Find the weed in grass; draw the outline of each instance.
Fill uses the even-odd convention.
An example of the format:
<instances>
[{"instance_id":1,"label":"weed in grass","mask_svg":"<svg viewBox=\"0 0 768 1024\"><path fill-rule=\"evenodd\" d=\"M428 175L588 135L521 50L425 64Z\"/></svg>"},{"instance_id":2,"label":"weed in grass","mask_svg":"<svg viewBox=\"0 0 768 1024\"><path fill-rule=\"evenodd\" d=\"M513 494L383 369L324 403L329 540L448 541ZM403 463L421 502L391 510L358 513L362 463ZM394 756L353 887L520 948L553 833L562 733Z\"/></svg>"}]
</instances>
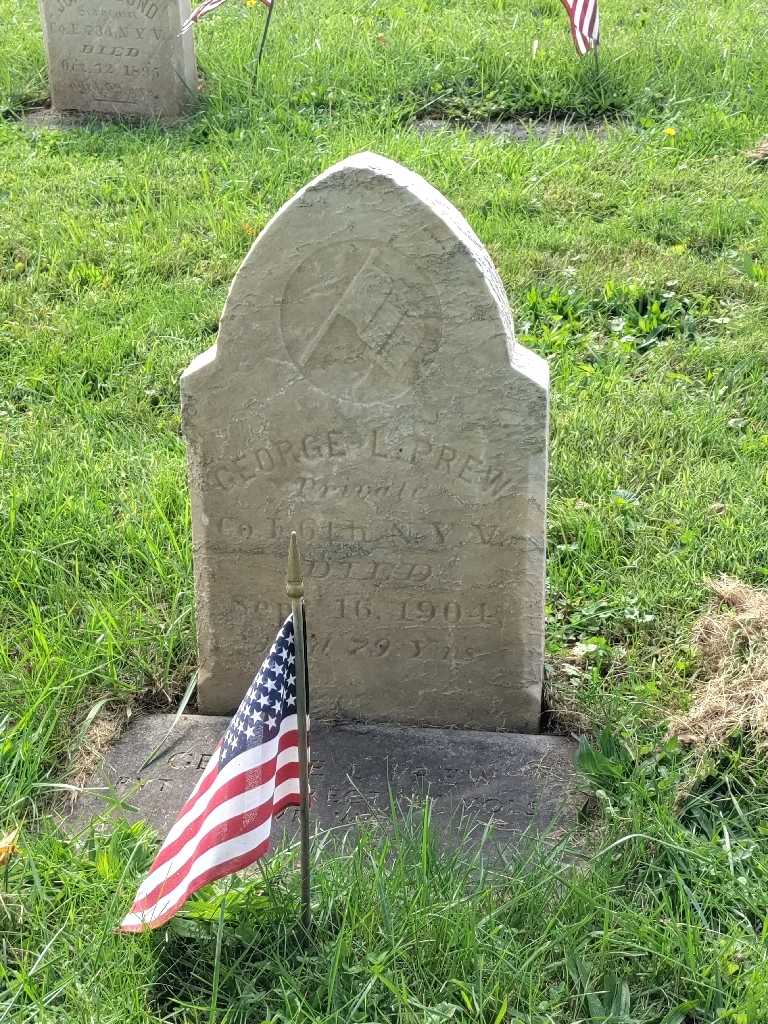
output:
<instances>
[{"instance_id":1,"label":"weed in grass","mask_svg":"<svg viewBox=\"0 0 768 1024\"><path fill-rule=\"evenodd\" d=\"M526 336L535 337L543 333L550 348L557 349L554 339L558 338L560 348L570 341L577 342L590 331L602 336L618 335L623 346L643 353L662 339L675 337L684 341L692 339L698 330L705 329L713 307L712 299L706 296L679 296L675 289L677 281L669 281L662 285L649 288L635 282L621 283L610 280L605 284L599 297L591 300L575 295L572 289L565 291L555 288L543 293L533 287L527 294L523 314L528 318L525 323Z\"/></svg>"}]
</instances>

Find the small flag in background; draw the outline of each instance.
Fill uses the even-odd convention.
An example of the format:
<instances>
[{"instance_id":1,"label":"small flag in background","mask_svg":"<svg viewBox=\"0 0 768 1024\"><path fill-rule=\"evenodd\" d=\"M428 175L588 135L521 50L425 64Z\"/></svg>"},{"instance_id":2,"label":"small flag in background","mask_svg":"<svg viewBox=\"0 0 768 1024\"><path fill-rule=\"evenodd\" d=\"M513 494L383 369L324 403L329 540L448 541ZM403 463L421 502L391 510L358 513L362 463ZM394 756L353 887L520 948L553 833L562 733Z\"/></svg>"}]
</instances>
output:
<instances>
[{"instance_id":1,"label":"small flag in background","mask_svg":"<svg viewBox=\"0 0 768 1024\"><path fill-rule=\"evenodd\" d=\"M203 17L223 4L226 0L203 0L205 1L194 9L187 20L184 23L181 30L182 34L186 32Z\"/></svg>"},{"instance_id":2,"label":"small flag in background","mask_svg":"<svg viewBox=\"0 0 768 1024\"><path fill-rule=\"evenodd\" d=\"M223 4L226 0L205 0L194 9L189 17L182 26L181 33L185 33L192 25L197 23L205 16ZM273 0L260 0L267 8L271 7Z\"/></svg>"},{"instance_id":3,"label":"small flag in background","mask_svg":"<svg viewBox=\"0 0 768 1024\"><path fill-rule=\"evenodd\" d=\"M209 883L248 866L268 852L273 817L289 805L301 805L300 795L295 651L293 619L289 615L199 781L169 833L119 930L126 932L137 932L158 927L168 921L194 892Z\"/></svg>"},{"instance_id":4,"label":"small flag in background","mask_svg":"<svg viewBox=\"0 0 768 1024\"><path fill-rule=\"evenodd\" d=\"M599 21L598 0L560 0L568 13L571 26L572 37L577 50L582 56L599 45Z\"/></svg>"}]
</instances>

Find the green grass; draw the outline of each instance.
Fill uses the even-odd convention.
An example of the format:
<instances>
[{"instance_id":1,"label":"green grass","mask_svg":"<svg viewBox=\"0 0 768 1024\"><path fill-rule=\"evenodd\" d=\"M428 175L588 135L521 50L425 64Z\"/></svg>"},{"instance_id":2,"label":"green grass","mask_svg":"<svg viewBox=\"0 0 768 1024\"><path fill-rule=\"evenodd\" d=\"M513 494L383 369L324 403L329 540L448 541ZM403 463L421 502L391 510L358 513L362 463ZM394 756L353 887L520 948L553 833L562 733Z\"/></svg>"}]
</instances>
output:
<instances>
[{"instance_id":1,"label":"green grass","mask_svg":"<svg viewBox=\"0 0 768 1024\"><path fill-rule=\"evenodd\" d=\"M202 25L196 38L206 91L199 111L174 129L96 124L69 132L27 130L16 115L47 95L39 18L32 0L0 0L0 609L0 828L23 823L23 851L0 875L0 1022L430 1022L760 1022L768 1019L766 763L736 745L683 802L676 795L692 770L684 754L663 744L665 715L686 699L692 669L689 628L706 601L705 577L725 571L759 584L768 578L768 349L768 175L742 155L768 129L768 15L760 2L604 3L601 71L575 57L558 0L448 3L279 3L258 87L249 69L262 13L231 4ZM447 861L428 852L419 822L407 827L396 849L374 834L356 850L324 854L317 865L316 932L301 948L294 928L296 892L291 865L277 860L273 885L233 889L221 928L185 918L161 937L121 938L111 932L154 848L151 836L125 828L80 845L65 838L46 814L54 785L66 783L80 756L90 709L116 710L133 701L169 706L185 688L195 664L189 517L178 406L178 374L214 337L226 289L255 234L293 191L335 160L369 147L422 172L464 212L490 250L506 282L522 341L549 358L553 374L548 647L553 664L577 642L590 641L590 658L577 676L552 678L555 696L590 731L611 731L582 762L599 810L575 866L539 851L497 875L481 873L468 856ZM605 124L605 131L519 144L471 134L466 120L554 114ZM419 115L447 118L450 129L421 137L412 124ZM191 906L199 917L212 909L206 894Z\"/></svg>"}]
</instances>

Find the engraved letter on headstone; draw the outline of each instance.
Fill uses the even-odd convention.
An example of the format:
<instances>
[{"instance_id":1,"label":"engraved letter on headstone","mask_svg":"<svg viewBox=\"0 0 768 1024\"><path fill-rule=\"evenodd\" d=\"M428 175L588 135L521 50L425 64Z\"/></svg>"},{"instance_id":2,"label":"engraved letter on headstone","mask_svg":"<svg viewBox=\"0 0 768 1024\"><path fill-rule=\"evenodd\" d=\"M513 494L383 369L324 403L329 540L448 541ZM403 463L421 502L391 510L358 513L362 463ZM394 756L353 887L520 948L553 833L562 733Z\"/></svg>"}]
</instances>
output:
<instances>
[{"instance_id":1,"label":"engraved letter on headstone","mask_svg":"<svg viewBox=\"0 0 768 1024\"><path fill-rule=\"evenodd\" d=\"M112 115L169 118L179 117L194 100L198 88L192 31L180 35L181 25L189 14L189 0L40 0L47 54L52 108L56 111L92 112Z\"/></svg>"},{"instance_id":2,"label":"engraved letter on headstone","mask_svg":"<svg viewBox=\"0 0 768 1024\"><path fill-rule=\"evenodd\" d=\"M297 530L306 569L313 717L535 732L538 728L542 685L548 382L546 362L516 343L505 291L484 247L458 212L420 177L384 158L364 153L334 166L301 191L272 219L250 251L232 284L216 346L196 358L182 377L183 420L188 444L200 655L199 704L206 713L225 713L236 707L289 605L283 590L288 531Z\"/></svg>"}]
</instances>

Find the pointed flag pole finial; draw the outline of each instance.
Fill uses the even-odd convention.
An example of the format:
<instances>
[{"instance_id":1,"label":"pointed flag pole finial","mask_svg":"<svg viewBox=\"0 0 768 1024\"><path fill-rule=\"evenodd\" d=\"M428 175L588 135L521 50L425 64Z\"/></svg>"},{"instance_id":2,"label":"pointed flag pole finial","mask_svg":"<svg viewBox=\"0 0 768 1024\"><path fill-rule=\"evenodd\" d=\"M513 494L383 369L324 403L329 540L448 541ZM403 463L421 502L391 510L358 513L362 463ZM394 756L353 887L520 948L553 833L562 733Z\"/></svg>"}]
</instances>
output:
<instances>
[{"instance_id":1,"label":"pointed flag pole finial","mask_svg":"<svg viewBox=\"0 0 768 1024\"><path fill-rule=\"evenodd\" d=\"M286 580L286 593L292 599L301 599L304 595L304 583L302 573L296 532L292 531L290 536L288 556L288 564Z\"/></svg>"},{"instance_id":2,"label":"pointed flag pole finial","mask_svg":"<svg viewBox=\"0 0 768 1024\"><path fill-rule=\"evenodd\" d=\"M306 625L304 601L304 583L301 568L300 557L296 532L292 531L290 536L286 580L286 592L291 600L295 647L297 715L300 790L301 860L302 922L305 931L309 930L311 922L310 883L310 843L309 812L310 802L308 736L308 663L306 643Z\"/></svg>"}]
</instances>

